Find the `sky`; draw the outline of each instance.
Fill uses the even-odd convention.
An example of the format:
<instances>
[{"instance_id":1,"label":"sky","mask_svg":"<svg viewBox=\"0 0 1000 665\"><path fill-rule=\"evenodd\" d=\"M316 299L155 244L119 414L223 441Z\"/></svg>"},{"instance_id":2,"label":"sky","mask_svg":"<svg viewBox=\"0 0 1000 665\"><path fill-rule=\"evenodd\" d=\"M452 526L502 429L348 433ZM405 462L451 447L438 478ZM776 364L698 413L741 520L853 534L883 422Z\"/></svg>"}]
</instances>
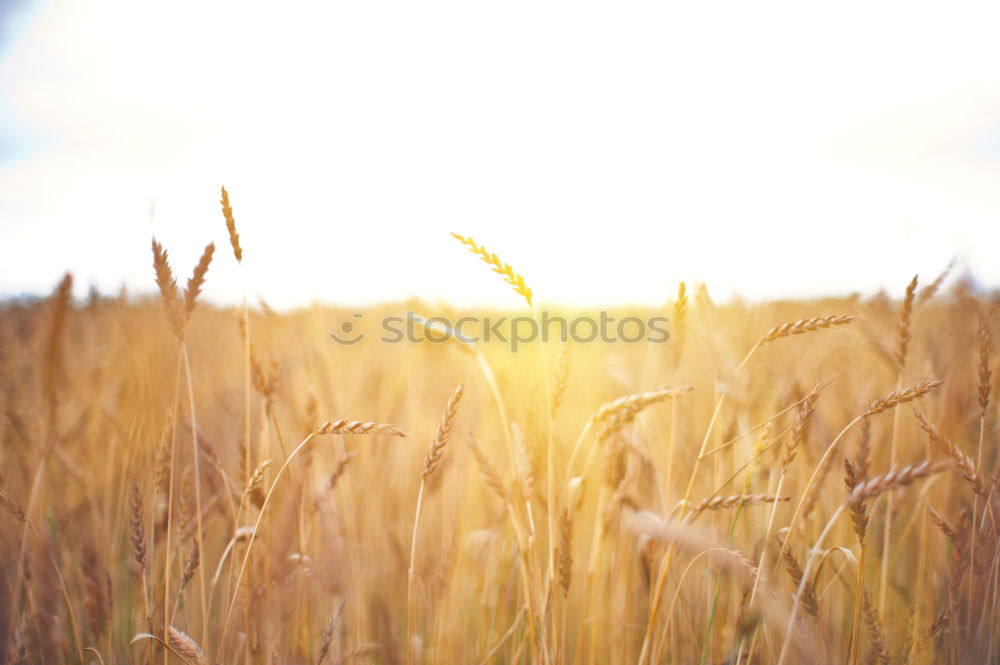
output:
<instances>
[{"instance_id":1,"label":"sky","mask_svg":"<svg viewBox=\"0 0 1000 665\"><path fill-rule=\"evenodd\" d=\"M515 267L543 304L658 304L668 300L680 281L705 282L713 296L758 299L902 290L915 272L929 282L954 257L984 285L1000 286L1000 52L998 3L841 2L831 3L503 2L253 2L97 0L0 0L0 294L48 293L68 269L81 296L92 285L104 292L152 292L151 236L165 243L177 273L185 279L207 242L219 247L204 294L220 304L260 295L278 309L315 302L362 304L417 297L460 304L518 305L517 296L448 234L470 235ZM221 184L230 191L245 254L242 271L233 259L218 202Z\"/></svg>"}]
</instances>

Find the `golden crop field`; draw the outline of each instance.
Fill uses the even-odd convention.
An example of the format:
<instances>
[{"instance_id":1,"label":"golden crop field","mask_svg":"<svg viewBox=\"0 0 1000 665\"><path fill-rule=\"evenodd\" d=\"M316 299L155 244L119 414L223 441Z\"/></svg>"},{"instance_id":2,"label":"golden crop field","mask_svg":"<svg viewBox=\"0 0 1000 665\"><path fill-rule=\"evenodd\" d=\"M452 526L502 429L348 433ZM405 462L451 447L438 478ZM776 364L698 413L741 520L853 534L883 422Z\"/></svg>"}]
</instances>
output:
<instances>
[{"instance_id":1,"label":"golden crop field","mask_svg":"<svg viewBox=\"0 0 1000 665\"><path fill-rule=\"evenodd\" d=\"M900 275L900 298L854 296L810 302L714 303L706 286L665 285L662 309L621 308L615 316L665 317L669 339L654 342L529 340L523 342L443 340L445 328L410 317L417 331L440 342L380 341L379 324L408 310L423 316L487 316L411 302L356 312L318 306L280 315L257 303L230 310L197 303L213 263L253 254L253 237L239 238L228 200L224 211L233 245L207 251L198 267L171 265L167 250L154 241L148 281L157 298L98 297L74 303L68 276L46 301L6 304L0 313L0 451L0 641L3 663L304 663L615 665L619 664L1000 663L996 634L1000 573L997 431L993 302L959 278ZM512 288L523 297L523 311L489 313L541 324L545 301L510 265L470 238L442 238L468 259L467 269L497 271L496 289ZM358 343L338 343L330 334L365 334ZM563 317L599 317L599 313L558 310Z\"/></svg>"}]
</instances>

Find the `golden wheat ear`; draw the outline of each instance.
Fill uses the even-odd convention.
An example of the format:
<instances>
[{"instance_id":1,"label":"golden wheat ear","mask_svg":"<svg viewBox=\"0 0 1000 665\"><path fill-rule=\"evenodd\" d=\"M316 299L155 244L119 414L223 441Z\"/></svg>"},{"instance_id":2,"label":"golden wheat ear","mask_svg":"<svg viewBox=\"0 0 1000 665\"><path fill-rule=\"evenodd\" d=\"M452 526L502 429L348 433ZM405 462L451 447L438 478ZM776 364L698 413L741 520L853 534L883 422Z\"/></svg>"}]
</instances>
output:
<instances>
[{"instance_id":1,"label":"golden wheat ear","mask_svg":"<svg viewBox=\"0 0 1000 665\"><path fill-rule=\"evenodd\" d=\"M156 283L160 293L166 315L171 329L178 338L182 338L184 323L183 306L180 299L179 290L170 265L167 251L163 247L154 237L152 241L153 261Z\"/></svg>"},{"instance_id":2,"label":"golden wheat ear","mask_svg":"<svg viewBox=\"0 0 1000 665\"><path fill-rule=\"evenodd\" d=\"M569 361L568 357L569 353L570 343L566 342L560 349L557 359L557 365L552 394L550 413L550 417L554 418L562 402L567 387L569 374Z\"/></svg>"},{"instance_id":3,"label":"golden wheat ear","mask_svg":"<svg viewBox=\"0 0 1000 665\"><path fill-rule=\"evenodd\" d=\"M802 334L830 327L843 325L853 322L857 317L853 315L814 317L785 323L775 326L764 335L758 343L760 345L788 336Z\"/></svg>"},{"instance_id":4,"label":"golden wheat ear","mask_svg":"<svg viewBox=\"0 0 1000 665\"><path fill-rule=\"evenodd\" d=\"M183 325L186 326L197 303L197 299L200 295L205 282L206 275L212 260L215 250L214 243L210 243L206 247L193 272L192 276L188 281L184 294L184 300Z\"/></svg>"},{"instance_id":5,"label":"golden wheat ear","mask_svg":"<svg viewBox=\"0 0 1000 665\"><path fill-rule=\"evenodd\" d=\"M51 423L56 423L59 407L59 384L64 371L63 362L63 338L72 304L72 292L73 278L71 273L66 273L58 285L51 299L51 314L44 344L44 354L42 366L42 381Z\"/></svg>"},{"instance_id":6,"label":"golden wheat ear","mask_svg":"<svg viewBox=\"0 0 1000 665\"><path fill-rule=\"evenodd\" d=\"M480 472L480 475L483 482L501 501L505 501L508 496L508 492L500 474L489 458L486 453L478 444L474 435L470 433L468 440L468 445L473 454Z\"/></svg>"},{"instance_id":7,"label":"golden wheat ear","mask_svg":"<svg viewBox=\"0 0 1000 665\"><path fill-rule=\"evenodd\" d=\"M972 457L964 453L933 424L918 410L914 408L913 411L919 426L928 436L942 454L951 459L963 477L972 487L973 491L984 497L988 496L983 480L977 470L977 466Z\"/></svg>"},{"instance_id":8,"label":"golden wheat ear","mask_svg":"<svg viewBox=\"0 0 1000 665\"><path fill-rule=\"evenodd\" d=\"M686 329L686 322L688 307L688 299L686 285L685 281L680 281L678 288L677 297L673 305L674 329L673 342L674 340L673 351L676 363L678 360L684 344Z\"/></svg>"},{"instance_id":9,"label":"golden wheat ear","mask_svg":"<svg viewBox=\"0 0 1000 665\"><path fill-rule=\"evenodd\" d=\"M22 523L27 523L26 515L21 505L12 499L2 490L0 490L0 507L2 507L16 520Z\"/></svg>"},{"instance_id":10,"label":"golden wheat ear","mask_svg":"<svg viewBox=\"0 0 1000 665\"><path fill-rule=\"evenodd\" d=\"M441 417L435 437L429 447L421 477L426 479L432 475L438 467L445 447L449 441L459 403L464 393L464 385L458 385L454 390Z\"/></svg>"},{"instance_id":11,"label":"golden wheat ear","mask_svg":"<svg viewBox=\"0 0 1000 665\"><path fill-rule=\"evenodd\" d=\"M510 265L500 260L498 256L477 243L471 238L452 232L453 237L466 246L469 251L479 256L481 260L491 266L494 272L502 276L507 284L511 286L515 291L525 299L529 307L533 307L532 298L532 290L528 288L522 275L514 271Z\"/></svg>"},{"instance_id":12,"label":"golden wheat ear","mask_svg":"<svg viewBox=\"0 0 1000 665\"><path fill-rule=\"evenodd\" d=\"M718 496L704 499L691 507L690 516L694 516L704 511L714 511L732 508L789 501L791 497L765 494L750 494L744 495Z\"/></svg>"},{"instance_id":13,"label":"golden wheat ear","mask_svg":"<svg viewBox=\"0 0 1000 665\"><path fill-rule=\"evenodd\" d=\"M242 262L242 249L240 243L240 237L237 231L232 207L231 207L228 193L224 185L221 189L221 199L220 201L234 255L239 264Z\"/></svg>"},{"instance_id":14,"label":"golden wheat ear","mask_svg":"<svg viewBox=\"0 0 1000 665\"><path fill-rule=\"evenodd\" d=\"M989 329L987 315L981 312L978 317L977 326L978 368L978 401L981 413L981 418L985 419L992 389L992 369L990 363L990 357L991 351Z\"/></svg>"},{"instance_id":15,"label":"golden wheat ear","mask_svg":"<svg viewBox=\"0 0 1000 665\"><path fill-rule=\"evenodd\" d=\"M862 413L860 417L868 417L885 411L915 400L924 397L943 383L941 380L931 380L918 383L908 387L887 394L877 399Z\"/></svg>"},{"instance_id":16,"label":"golden wheat ear","mask_svg":"<svg viewBox=\"0 0 1000 665\"><path fill-rule=\"evenodd\" d=\"M193 665L208 665L208 661L199 645L187 634L171 625L167 630L167 642L174 651L184 659Z\"/></svg>"},{"instance_id":17,"label":"golden wheat ear","mask_svg":"<svg viewBox=\"0 0 1000 665\"><path fill-rule=\"evenodd\" d=\"M897 325L898 335L893 355L900 373L904 368L911 337L911 324L915 295L919 276L915 275L907 286Z\"/></svg>"},{"instance_id":18,"label":"golden wheat ear","mask_svg":"<svg viewBox=\"0 0 1000 665\"><path fill-rule=\"evenodd\" d=\"M850 503L851 516L850 515L859 544L863 546L865 541L869 519L865 505L862 503ZM845 474L844 480L848 493L852 492L864 479L859 477L857 468L846 457L844 460Z\"/></svg>"},{"instance_id":19,"label":"golden wheat ear","mask_svg":"<svg viewBox=\"0 0 1000 665\"><path fill-rule=\"evenodd\" d=\"M813 412L815 403L818 399L820 391L826 386L818 383L812 390L801 402L796 412L795 419L793 423L791 435L785 447L781 462L781 473L785 474L796 456L800 445L804 442Z\"/></svg>"},{"instance_id":20,"label":"golden wheat ear","mask_svg":"<svg viewBox=\"0 0 1000 665\"><path fill-rule=\"evenodd\" d=\"M572 579L573 555L572 551L573 523L572 516L567 508L562 509L559 522L559 542L556 549L557 555L559 583L563 591L564 596L568 595Z\"/></svg>"},{"instance_id":21,"label":"golden wheat ear","mask_svg":"<svg viewBox=\"0 0 1000 665\"><path fill-rule=\"evenodd\" d=\"M651 391L624 396L603 405L593 414L592 421L597 422L614 420L625 414L632 416L646 407L683 395L692 391L694 387L688 386L674 387L662 386Z\"/></svg>"},{"instance_id":22,"label":"golden wheat ear","mask_svg":"<svg viewBox=\"0 0 1000 665\"><path fill-rule=\"evenodd\" d=\"M146 569L146 539L143 518L143 506L141 490L138 482L134 481L131 487L129 501L129 536L133 551L133 556L144 573Z\"/></svg>"},{"instance_id":23,"label":"golden wheat ear","mask_svg":"<svg viewBox=\"0 0 1000 665\"><path fill-rule=\"evenodd\" d=\"M916 300L916 305L921 305L934 297L939 291L941 287L957 264L958 260L957 257L953 257L939 275L929 284L924 287L920 292Z\"/></svg>"},{"instance_id":24,"label":"golden wheat ear","mask_svg":"<svg viewBox=\"0 0 1000 665\"><path fill-rule=\"evenodd\" d=\"M361 421L350 421L341 419L334 421L327 421L314 431L314 435L331 434L386 434L401 437L406 437L407 433L403 430L395 425Z\"/></svg>"},{"instance_id":25,"label":"golden wheat ear","mask_svg":"<svg viewBox=\"0 0 1000 665\"><path fill-rule=\"evenodd\" d=\"M858 484L848 495L847 504L861 503L891 490L908 485L920 479L944 470L948 464L947 462L933 462L929 459L922 462L891 470L887 473L870 479Z\"/></svg>"},{"instance_id":26,"label":"golden wheat ear","mask_svg":"<svg viewBox=\"0 0 1000 665\"><path fill-rule=\"evenodd\" d=\"M890 661L884 628L879 618L879 614L867 589L863 593L863 602L862 607L869 646L869 656L867 662L879 665L888 665Z\"/></svg>"},{"instance_id":27,"label":"golden wheat ear","mask_svg":"<svg viewBox=\"0 0 1000 665\"><path fill-rule=\"evenodd\" d=\"M316 665L322 665L329 652L334 633L334 629L343 611L346 602L342 600L335 611L331 616L328 622L322 638L320 647L316 661Z\"/></svg>"}]
</instances>

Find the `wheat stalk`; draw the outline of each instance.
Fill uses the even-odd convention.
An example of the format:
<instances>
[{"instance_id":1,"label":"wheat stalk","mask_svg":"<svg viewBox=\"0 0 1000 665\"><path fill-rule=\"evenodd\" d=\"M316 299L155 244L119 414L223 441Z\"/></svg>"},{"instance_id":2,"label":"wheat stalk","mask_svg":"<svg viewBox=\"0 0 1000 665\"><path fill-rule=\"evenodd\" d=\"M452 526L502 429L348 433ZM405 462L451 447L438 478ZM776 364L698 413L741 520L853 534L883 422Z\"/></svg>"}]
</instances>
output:
<instances>
[{"instance_id":1,"label":"wheat stalk","mask_svg":"<svg viewBox=\"0 0 1000 665\"><path fill-rule=\"evenodd\" d=\"M422 473L422 479L425 480L432 476L439 466L442 457L443 451L449 440L458 406L464 393L464 385L459 385L454 390L441 417L436 434L429 447Z\"/></svg>"},{"instance_id":2,"label":"wheat stalk","mask_svg":"<svg viewBox=\"0 0 1000 665\"><path fill-rule=\"evenodd\" d=\"M535 470L531 455L520 427L515 423L511 423L515 468L522 494L522 498L529 501L533 494Z\"/></svg>"},{"instance_id":3,"label":"wheat stalk","mask_svg":"<svg viewBox=\"0 0 1000 665\"><path fill-rule=\"evenodd\" d=\"M234 255L239 264L242 262L242 250L240 244L240 238L236 226L232 208L230 204L228 192L224 186L221 189L221 205Z\"/></svg>"},{"instance_id":4,"label":"wheat stalk","mask_svg":"<svg viewBox=\"0 0 1000 665\"><path fill-rule=\"evenodd\" d=\"M568 360L570 344L566 343L560 349L557 360L556 373L552 395L550 414L553 419L560 406L567 387L569 371L569 364Z\"/></svg>"},{"instance_id":5,"label":"wheat stalk","mask_svg":"<svg viewBox=\"0 0 1000 665\"><path fill-rule=\"evenodd\" d=\"M331 644L336 624L343 611L346 602L342 600L339 604L336 611L332 614L323 635L320 648L317 656L316 665L322 665L329 651Z\"/></svg>"},{"instance_id":6,"label":"wheat stalk","mask_svg":"<svg viewBox=\"0 0 1000 665\"><path fill-rule=\"evenodd\" d=\"M428 481L439 466L443 451L449 440L458 406L464 393L464 386L460 384L453 391L441 416L436 433L429 446L421 476L421 480L417 498L411 542L409 565L407 576L406 609L406 665L411 665L413 656L412 651L412 594L415 578L415 566L417 539L425 489Z\"/></svg>"},{"instance_id":7,"label":"wheat stalk","mask_svg":"<svg viewBox=\"0 0 1000 665\"><path fill-rule=\"evenodd\" d=\"M141 491L137 482L133 482L131 487L129 505L130 510L129 525L129 535L134 557L144 574L146 569L146 551L145 532L142 514L143 508Z\"/></svg>"},{"instance_id":8,"label":"wheat stalk","mask_svg":"<svg viewBox=\"0 0 1000 665\"><path fill-rule=\"evenodd\" d=\"M188 318L195 308L197 299L200 294L205 281L205 277L211 263L215 250L214 243L210 243L205 248L203 253L195 267L192 276L188 281L184 296L184 307L186 318Z\"/></svg>"},{"instance_id":9,"label":"wheat stalk","mask_svg":"<svg viewBox=\"0 0 1000 665\"><path fill-rule=\"evenodd\" d=\"M794 587L802 590L798 595L798 601L809 616L815 620L818 618L819 610L819 606L815 588L812 582L804 579L804 572L795 556L792 554L791 549L783 545L783 558L785 562L786 568L792 580Z\"/></svg>"},{"instance_id":10,"label":"wheat stalk","mask_svg":"<svg viewBox=\"0 0 1000 665\"><path fill-rule=\"evenodd\" d=\"M890 661L886 640L885 632L869 593L866 589L863 594L862 604L865 622L870 648L869 662L879 665L889 665Z\"/></svg>"},{"instance_id":11,"label":"wheat stalk","mask_svg":"<svg viewBox=\"0 0 1000 665\"><path fill-rule=\"evenodd\" d=\"M167 629L167 642L180 656L188 661L193 665L208 665L208 662L202 650L196 642L188 635L184 632L171 625Z\"/></svg>"},{"instance_id":12,"label":"wheat stalk","mask_svg":"<svg viewBox=\"0 0 1000 665\"><path fill-rule=\"evenodd\" d=\"M850 503L851 518L859 544L864 545L865 541L867 528L869 520L866 507L862 502ZM853 491L864 479L858 476L855 468L849 460L845 458L844 462L845 470L845 484L849 493Z\"/></svg>"},{"instance_id":13,"label":"wheat stalk","mask_svg":"<svg viewBox=\"0 0 1000 665\"><path fill-rule=\"evenodd\" d=\"M16 520L22 523L27 523L25 511L23 509L17 502L12 499L0 488L0 505Z\"/></svg>"},{"instance_id":14,"label":"wheat stalk","mask_svg":"<svg viewBox=\"0 0 1000 665\"><path fill-rule=\"evenodd\" d=\"M863 502L876 497L890 490L908 485L918 480L939 472L945 468L945 464L932 462L930 459L919 463L905 466L897 470L892 470L881 476L874 477L858 484L848 495L846 503L851 504Z\"/></svg>"},{"instance_id":15,"label":"wheat stalk","mask_svg":"<svg viewBox=\"0 0 1000 665\"><path fill-rule=\"evenodd\" d=\"M691 392L693 388L689 386L674 388L667 386L662 386L651 391L621 397L600 407L590 419L594 422L610 421L626 413L630 416L634 416L639 411L651 405Z\"/></svg>"},{"instance_id":16,"label":"wheat stalk","mask_svg":"<svg viewBox=\"0 0 1000 665\"><path fill-rule=\"evenodd\" d=\"M859 545L859 551L855 574L855 604L852 619L849 665L856 665L859 648L859 635L862 616L862 603L861 598L867 593L864 587L864 567L867 550L866 545L866 536L869 519L866 505L861 502L849 504L850 516ZM849 460L845 458L844 462L845 472L845 482L848 492L852 492L864 478L859 477L855 468ZM866 418L865 423L869 422Z\"/></svg>"},{"instance_id":17,"label":"wheat stalk","mask_svg":"<svg viewBox=\"0 0 1000 665\"><path fill-rule=\"evenodd\" d=\"M249 480L244 491L244 496L252 496L260 492L263 484L264 474L271 462L271 460L264 460L256 467Z\"/></svg>"},{"instance_id":18,"label":"wheat stalk","mask_svg":"<svg viewBox=\"0 0 1000 665\"><path fill-rule=\"evenodd\" d=\"M907 287L900 312L899 320L897 326L897 340L894 352L894 358L900 372L904 368L911 335L910 329L913 307L914 297L917 285L918 277L915 275Z\"/></svg>"},{"instance_id":19,"label":"wheat stalk","mask_svg":"<svg viewBox=\"0 0 1000 665\"><path fill-rule=\"evenodd\" d=\"M980 313L978 324L977 336L978 348L978 374L979 378L978 389L978 397L981 414L981 418L985 418L992 388L992 371L990 365L990 341L989 330L986 317Z\"/></svg>"},{"instance_id":20,"label":"wheat stalk","mask_svg":"<svg viewBox=\"0 0 1000 665\"><path fill-rule=\"evenodd\" d=\"M573 535L573 519L568 509L564 508L561 513L559 527L559 543L557 548L558 572L559 582L565 596L568 594L572 579L573 559L572 545Z\"/></svg>"},{"instance_id":21,"label":"wheat stalk","mask_svg":"<svg viewBox=\"0 0 1000 665\"><path fill-rule=\"evenodd\" d=\"M178 339L183 340L185 328L199 296L214 253L214 243L207 245L195 268L183 294L179 290L170 265L167 252L155 238L152 241L155 278L172 332Z\"/></svg>"},{"instance_id":22,"label":"wheat stalk","mask_svg":"<svg viewBox=\"0 0 1000 665\"><path fill-rule=\"evenodd\" d=\"M198 541L194 540L192 547L186 560L185 565L180 582L178 592L179 596L193 577L200 564L200 550L198 546Z\"/></svg>"},{"instance_id":23,"label":"wheat stalk","mask_svg":"<svg viewBox=\"0 0 1000 665\"><path fill-rule=\"evenodd\" d=\"M690 509L689 515L691 518L704 511L713 511L740 507L790 501L791 496L779 496L771 494L745 494L741 495L719 496L706 498L693 505Z\"/></svg>"},{"instance_id":24,"label":"wheat stalk","mask_svg":"<svg viewBox=\"0 0 1000 665\"><path fill-rule=\"evenodd\" d=\"M499 473L496 468L482 449L477 443L474 436L470 434L468 440L468 445L474 456L480 472L480 475L485 485L502 501L506 501L507 497L507 489Z\"/></svg>"},{"instance_id":25,"label":"wheat stalk","mask_svg":"<svg viewBox=\"0 0 1000 665\"><path fill-rule=\"evenodd\" d=\"M45 341L45 353L42 369L42 380L47 403L50 426L54 429L56 424L59 401L59 383L63 369L63 340L66 323L72 304L72 275L67 273L60 282L52 298L51 316Z\"/></svg>"},{"instance_id":26,"label":"wheat stalk","mask_svg":"<svg viewBox=\"0 0 1000 665\"><path fill-rule=\"evenodd\" d=\"M353 451L349 451L339 458L334 468L329 477L328 484L329 491L333 491L336 486L339 479L345 473L348 466L351 461L356 455Z\"/></svg>"},{"instance_id":27,"label":"wheat stalk","mask_svg":"<svg viewBox=\"0 0 1000 665\"><path fill-rule=\"evenodd\" d=\"M154 257L154 267L156 282L159 290L170 327L178 338L182 338L184 321L183 312L183 307L176 282L169 261L168 253L154 237L152 241L152 249Z\"/></svg>"},{"instance_id":28,"label":"wheat stalk","mask_svg":"<svg viewBox=\"0 0 1000 665\"><path fill-rule=\"evenodd\" d=\"M363 421L351 421L340 419L342 420L327 421L315 430L314 435L333 434L354 434L358 435L373 434L386 434L394 436L404 437L408 436L407 432L394 425Z\"/></svg>"},{"instance_id":29,"label":"wheat stalk","mask_svg":"<svg viewBox=\"0 0 1000 665\"><path fill-rule=\"evenodd\" d=\"M961 540L963 536L963 530L952 524L946 519L936 510L931 506L927 506L928 512L931 522L941 530L943 534L947 536L956 546Z\"/></svg>"},{"instance_id":30,"label":"wheat stalk","mask_svg":"<svg viewBox=\"0 0 1000 665\"><path fill-rule=\"evenodd\" d=\"M974 491L979 495L986 496L983 480L977 471L977 466L970 456L965 454L951 441L945 437L935 425L928 421L924 414L917 409L913 409L914 414L921 429L928 434L932 442L936 444L940 452L950 458L966 480L971 484Z\"/></svg>"},{"instance_id":31,"label":"wheat stalk","mask_svg":"<svg viewBox=\"0 0 1000 665\"><path fill-rule=\"evenodd\" d=\"M923 304L934 297L955 266L957 262L956 258L952 258L939 275L929 284L924 287L920 292L916 300L917 305Z\"/></svg>"},{"instance_id":32,"label":"wheat stalk","mask_svg":"<svg viewBox=\"0 0 1000 665\"><path fill-rule=\"evenodd\" d=\"M818 383L812 390L800 403L796 413L791 435L781 460L781 475L785 474L795 457L799 448L805 439L809 423L813 413L815 403L823 386Z\"/></svg>"},{"instance_id":33,"label":"wheat stalk","mask_svg":"<svg viewBox=\"0 0 1000 665\"><path fill-rule=\"evenodd\" d=\"M758 341L758 346L788 336L802 334L818 330L847 324L853 322L857 317L853 315L832 315L823 317L818 316L784 323L773 327Z\"/></svg>"},{"instance_id":34,"label":"wheat stalk","mask_svg":"<svg viewBox=\"0 0 1000 665\"><path fill-rule=\"evenodd\" d=\"M673 307L674 323L674 350L675 362L682 351L684 343L686 330L686 321L688 305L688 300L685 282L681 281L678 287L678 294Z\"/></svg>"},{"instance_id":35,"label":"wheat stalk","mask_svg":"<svg viewBox=\"0 0 1000 665\"><path fill-rule=\"evenodd\" d=\"M866 418L861 421L861 431L859 435L857 453L855 464L855 468L858 479L863 479L867 477L868 473L871 454L871 420Z\"/></svg>"},{"instance_id":36,"label":"wheat stalk","mask_svg":"<svg viewBox=\"0 0 1000 665\"><path fill-rule=\"evenodd\" d=\"M527 303L529 307L533 307L531 289L527 287L524 279L520 274L516 273L510 265L501 261L497 255L489 252L486 248L478 244L470 237L466 237L456 233L450 234L469 249L468 250L477 255L486 263L491 266L494 272L502 276L505 282L513 288L515 292L522 296Z\"/></svg>"},{"instance_id":37,"label":"wheat stalk","mask_svg":"<svg viewBox=\"0 0 1000 665\"><path fill-rule=\"evenodd\" d=\"M871 416L923 397L942 384L941 380L921 381L909 387L894 391L880 397L871 403L868 408L863 411L860 417L863 418Z\"/></svg>"}]
</instances>

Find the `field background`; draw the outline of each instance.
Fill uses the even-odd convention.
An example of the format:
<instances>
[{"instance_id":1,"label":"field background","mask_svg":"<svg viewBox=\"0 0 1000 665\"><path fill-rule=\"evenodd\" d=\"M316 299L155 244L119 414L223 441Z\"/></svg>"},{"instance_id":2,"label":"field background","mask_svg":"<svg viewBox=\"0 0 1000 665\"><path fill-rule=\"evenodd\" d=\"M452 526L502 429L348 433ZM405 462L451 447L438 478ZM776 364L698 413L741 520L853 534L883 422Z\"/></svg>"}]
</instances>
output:
<instances>
[{"instance_id":1,"label":"field background","mask_svg":"<svg viewBox=\"0 0 1000 665\"><path fill-rule=\"evenodd\" d=\"M6 304L0 313L0 491L0 663L104 662L279 663L345 662L406 663L994 663L998 573L996 411L992 396L992 300L955 281L911 288L904 303L881 295L801 302L715 304L703 286L654 308L621 310L641 317L668 316L671 339L665 344L530 344L515 354L502 344L334 344L329 337L353 312L319 306L281 315L258 306L233 311L198 305L178 339L158 299L97 298L73 303L65 283L46 301ZM859 468L858 481L874 478L863 557L855 525L862 514L845 503L845 458ZM856 315L849 323L758 342L777 324L827 315ZM897 393L898 405L849 424L879 397L931 379L943 381L919 399ZM311 434L327 420L392 424L405 433ZM930 458L948 464L904 487L882 474ZM368 326L387 313L461 314L417 302L365 311ZM958 470L953 452L918 426L912 405L971 461ZM718 505L694 506L713 497L731 497ZM447 409L457 385L465 392ZM426 459L433 442L440 459Z\"/></svg>"}]
</instances>

